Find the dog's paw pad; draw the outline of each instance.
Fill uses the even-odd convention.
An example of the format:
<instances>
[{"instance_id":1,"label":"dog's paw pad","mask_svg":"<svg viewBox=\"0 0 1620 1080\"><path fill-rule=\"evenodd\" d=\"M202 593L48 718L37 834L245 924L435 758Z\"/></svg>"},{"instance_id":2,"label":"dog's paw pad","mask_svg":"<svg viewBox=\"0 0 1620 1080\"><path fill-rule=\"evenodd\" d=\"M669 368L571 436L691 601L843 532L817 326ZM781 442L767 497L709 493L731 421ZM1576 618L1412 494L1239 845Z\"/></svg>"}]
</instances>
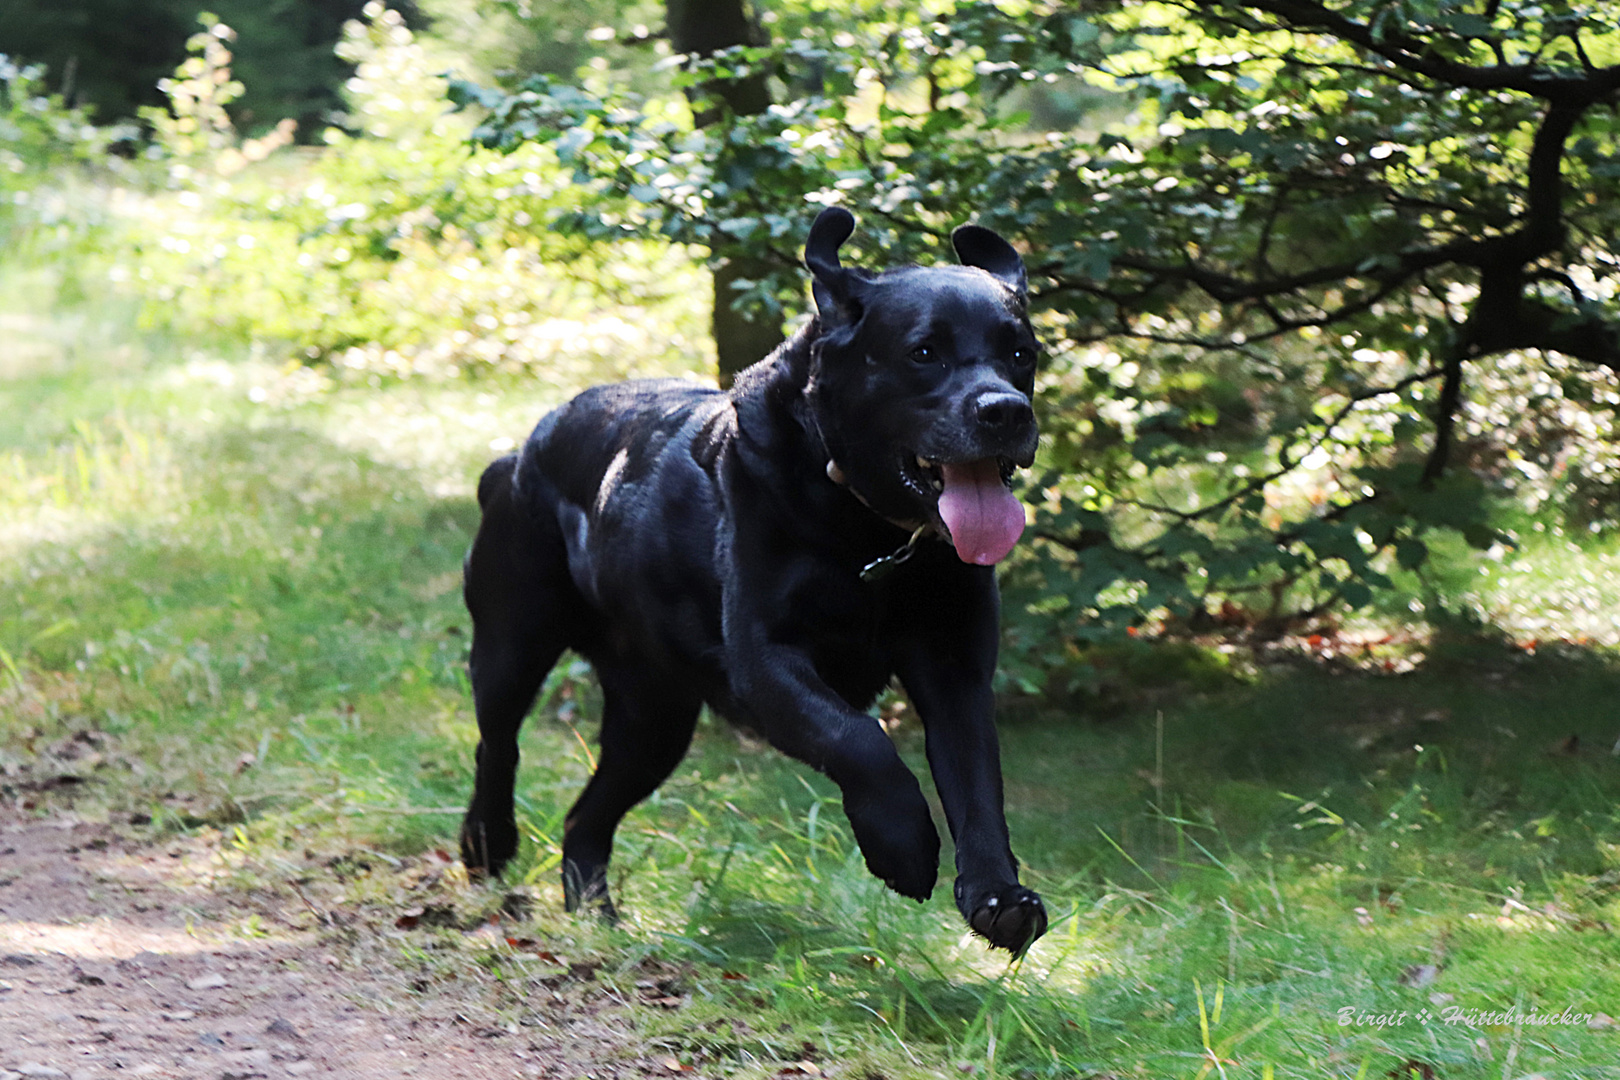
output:
<instances>
[{"instance_id":1,"label":"dog's paw pad","mask_svg":"<svg viewBox=\"0 0 1620 1080\"><path fill-rule=\"evenodd\" d=\"M1019 956L1047 930L1048 920L1042 901L1033 891L1021 886L1014 886L988 896L971 914L969 923L974 932L985 938L992 947L1005 949Z\"/></svg>"}]
</instances>

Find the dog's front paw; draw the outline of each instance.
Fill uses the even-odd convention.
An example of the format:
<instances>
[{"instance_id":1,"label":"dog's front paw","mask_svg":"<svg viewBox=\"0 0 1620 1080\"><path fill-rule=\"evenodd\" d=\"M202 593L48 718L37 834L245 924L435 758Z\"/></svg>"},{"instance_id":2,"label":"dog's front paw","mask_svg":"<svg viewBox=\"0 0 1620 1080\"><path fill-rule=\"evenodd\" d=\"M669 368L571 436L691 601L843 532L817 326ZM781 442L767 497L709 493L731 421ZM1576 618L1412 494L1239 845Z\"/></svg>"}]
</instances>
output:
<instances>
[{"instance_id":1,"label":"dog's front paw","mask_svg":"<svg viewBox=\"0 0 1620 1080\"><path fill-rule=\"evenodd\" d=\"M1040 897L1022 884L984 891L970 903L963 903L968 892L959 881L957 891L958 905L973 931L987 940L992 947L1005 949L1017 956L1022 954L1047 930L1048 918Z\"/></svg>"},{"instance_id":2,"label":"dog's front paw","mask_svg":"<svg viewBox=\"0 0 1620 1080\"><path fill-rule=\"evenodd\" d=\"M918 792L916 799L901 799L886 807L869 806L857 811L846 810L869 871L899 894L920 902L931 896L938 877L940 841L927 806Z\"/></svg>"},{"instance_id":3,"label":"dog's front paw","mask_svg":"<svg viewBox=\"0 0 1620 1080\"><path fill-rule=\"evenodd\" d=\"M460 841L462 859L470 879L477 880L487 877L499 878L505 866L518 851L519 836L515 821L488 821L469 813L462 826Z\"/></svg>"}]
</instances>

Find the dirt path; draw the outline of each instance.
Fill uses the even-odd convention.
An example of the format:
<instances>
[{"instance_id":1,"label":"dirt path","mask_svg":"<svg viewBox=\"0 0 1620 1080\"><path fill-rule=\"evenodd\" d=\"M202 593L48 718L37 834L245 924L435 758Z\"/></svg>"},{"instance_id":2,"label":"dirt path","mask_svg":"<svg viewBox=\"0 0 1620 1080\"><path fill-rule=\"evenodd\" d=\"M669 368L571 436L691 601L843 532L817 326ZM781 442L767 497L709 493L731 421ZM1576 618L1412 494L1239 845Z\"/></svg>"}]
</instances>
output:
<instances>
[{"instance_id":1,"label":"dirt path","mask_svg":"<svg viewBox=\"0 0 1620 1080\"><path fill-rule=\"evenodd\" d=\"M339 1076L357 1079L414 1076L437 1078L668 1075L655 1061L636 1057L624 1020L587 994L552 994L511 1023L456 998L408 991L409 975L385 958L399 949L339 949L317 932L288 932L269 899L260 925L239 894L228 902L188 872L200 855L183 844L150 845L113 826L0 809L0 1080L20 1077L225 1079Z\"/></svg>"}]
</instances>

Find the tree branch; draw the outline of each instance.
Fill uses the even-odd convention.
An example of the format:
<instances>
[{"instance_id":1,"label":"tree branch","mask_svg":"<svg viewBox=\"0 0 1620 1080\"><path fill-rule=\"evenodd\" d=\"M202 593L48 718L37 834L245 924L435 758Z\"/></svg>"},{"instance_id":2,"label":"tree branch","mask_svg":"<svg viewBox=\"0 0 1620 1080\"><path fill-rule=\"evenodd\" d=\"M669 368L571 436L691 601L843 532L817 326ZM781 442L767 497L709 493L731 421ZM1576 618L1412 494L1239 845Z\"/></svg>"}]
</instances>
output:
<instances>
[{"instance_id":1,"label":"tree branch","mask_svg":"<svg viewBox=\"0 0 1620 1080\"><path fill-rule=\"evenodd\" d=\"M1371 387L1350 395L1342 406L1323 422L1320 434L1309 441L1305 453L1295 455L1295 460L1290 461L1287 447L1279 451L1277 467L1261 475L1252 478L1220 499L1190 511L1182 511L1171 507L1146 503L1138 500L1128 500L1131 504L1148 511L1174 518L1183 523L1205 520L1250 495L1260 491L1298 466L1299 461L1327 441L1335 428L1347 418L1357 405L1374 398L1397 393L1411 386L1443 374L1441 369L1427 368L1407 376L1388 386Z\"/></svg>"},{"instance_id":2,"label":"tree branch","mask_svg":"<svg viewBox=\"0 0 1620 1080\"><path fill-rule=\"evenodd\" d=\"M1448 353L1444 362L1442 383L1434 415L1435 425L1434 443L1425 464L1421 479L1425 485L1432 485L1443 473L1449 461L1456 415L1461 402L1461 386L1466 343L1459 341Z\"/></svg>"},{"instance_id":3,"label":"tree branch","mask_svg":"<svg viewBox=\"0 0 1620 1080\"><path fill-rule=\"evenodd\" d=\"M1512 90L1564 104L1586 105L1600 101L1620 90L1620 65L1585 71L1577 76L1548 71L1538 63L1474 66L1436 55L1431 43L1399 29L1358 22L1314 0L1243 0L1244 6L1270 15L1286 24L1282 28L1294 32L1315 27L1378 56L1399 69L1447 85L1478 90ZM1220 0L1191 0L1201 11L1215 7Z\"/></svg>"}]
</instances>

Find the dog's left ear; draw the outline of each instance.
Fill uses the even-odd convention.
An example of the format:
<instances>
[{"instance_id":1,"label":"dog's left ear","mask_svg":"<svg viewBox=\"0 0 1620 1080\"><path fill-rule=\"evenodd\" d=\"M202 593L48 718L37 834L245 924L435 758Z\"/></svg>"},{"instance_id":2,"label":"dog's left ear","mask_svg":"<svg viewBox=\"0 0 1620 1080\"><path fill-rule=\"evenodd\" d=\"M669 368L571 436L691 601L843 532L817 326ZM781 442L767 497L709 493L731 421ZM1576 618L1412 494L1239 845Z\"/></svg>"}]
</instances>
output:
<instances>
[{"instance_id":1,"label":"dog's left ear","mask_svg":"<svg viewBox=\"0 0 1620 1080\"><path fill-rule=\"evenodd\" d=\"M813 293L820 316L828 323L852 323L860 320L861 306L856 291L862 279L854 272L840 264L837 250L854 232L855 219L847 209L835 206L822 210L812 225L804 253L805 263L812 273Z\"/></svg>"},{"instance_id":2,"label":"dog's left ear","mask_svg":"<svg viewBox=\"0 0 1620 1080\"><path fill-rule=\"evenodd\" d=\"M1027 298L1027 278L1023 261L1015 249L997 233L985 227L970 224L958 227L952 234L952 244L962 264L983 269L1009 287L1022 299Z\"/></svg>"}]
</instances>

